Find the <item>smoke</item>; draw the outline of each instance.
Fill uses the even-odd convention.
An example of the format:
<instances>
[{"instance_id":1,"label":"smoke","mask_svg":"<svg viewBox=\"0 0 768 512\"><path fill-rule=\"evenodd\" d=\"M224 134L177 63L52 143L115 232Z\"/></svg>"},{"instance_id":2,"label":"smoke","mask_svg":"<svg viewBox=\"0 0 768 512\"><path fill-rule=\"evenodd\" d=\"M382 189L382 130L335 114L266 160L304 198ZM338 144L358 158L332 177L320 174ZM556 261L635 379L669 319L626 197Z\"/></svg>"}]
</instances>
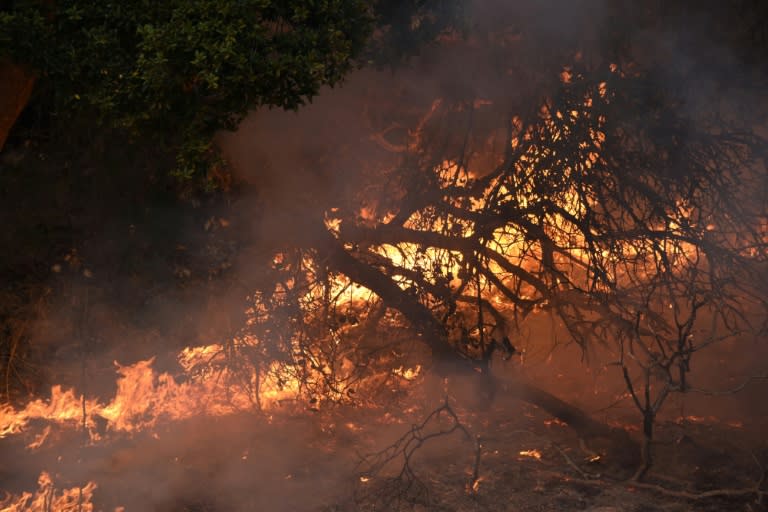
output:
<instances>
[{"instance_id":1,"label":"smoke","mask_svg":"<svg viewBox=\"0 0 768 512\"><path fill-rule=\"evenodd\" d=\"M596 29L606 14L602 2L525 2L475 1L468 10L470 31L463 37L457 35L422 48L418 56L391 69L363 69L352 73L337 87L323 89L313 101L296 112L262 109L253 112L234 133L221 133L217 141L237 177L254 193L234 206L235 216L243 221L239 229L250 231L261 247L279 247L296 243L309 236L326 211L336 208L356 210L364 207L386 215L387 195L399 194L398 183L387 184L384 178L405 161L416 131L436 101L455 106L454 114L441 120L429 135L429 147L441 152L443 159L458 158L463 147L475 172L482 174L497 165L506 148L503 140L511 112L522 114L538 108L541 100L557 87L562 66L580 52L584 53L597 40ZM247 263L240 271L249 272Z\"/></svg>"},{"instance_id":2,"label":"smoke","mask_svg":"<svg viewBox=\"0 0 768 512\"><path fill-rule=\"evenodd\" d=\"M143 224L118 221L89 239L83 253L84 265L93 260L93 282L82 276L85 266L74 269L80 289L68 288L69 278L61 278L64 299L50 307L53 313L38 325L35 336L47 347L56 347L50 381L80 386L80 365L85 351L88 393L107 397L114 392L114 359L126 364L155 354L160 370L177 370L173 356L179 346L213 343L228 339L240 321L250 282L258 281L273 252L287 246L309 245L326 212L334 208L386 210L387 193L400 191L385 180L405 159L419 124L437 99L453 105L473 105L440 122L430 144L454 156L467 138L470 163L481 174L493 168L504 153L507 113L534 110L559 85L559 72L580 53L584 61L604 59L600 30L608 21L610 2L556 0L523 2L496 0L472 4L469 34L423 48L418 57L394 69L354 71L339 87L323 89L314 101L297 112L261 109L252 113L234 133L222 133L216 139L245 191L230 205L181 212L153 211ZM271 424L263 417L239 415L225 418L200 418L174 424L160 431L104 446L82 448L82 439L63 439L32 455L13 442L0 442L0 460L14 460L14 475L0 474L8 490L30 489L41 467L51 469L68 482L98 481L97 497L107 507L127 506L127 510L323 510L348 496L357 458L348 447L363 444L372 448L388 443L403 426L366 426L365 439L337 420L308 417ZM730 48L711 39L703 22L670 25L642 31L631 41L638 57L661 66L659 81L686 91L686 108L694 121L708 116L715 107L730 118L750 121L766 106L764 93L749 92L749 77ZM599 411L625 390L616 370L602 366L611 354L597 353L583 362L580 348L566 343L566 331L551 318L541 316L527 324L516 346L525 351L509 361L494 360L493 375L510 382L522 374L590 410ZM716 347L711 355L693 363L697 386L726 388L762 371L768 353L763 345L740 341ZM715 400L709 397L679 399L670 415L684 407L688 414L751 418L768 413L758 398L765 384L756 382L749 392ZM466 407L480 405L475 378L453 377L449 389L439 377L420 405L439 403L448 391ZM100 255L114 237L129 239L132 249L106 292L96 282L115 267L118 255ZM178 275L177 286L155 286L152 270ZM91 289L83 331L71 313L81 308L85 288ZM152 254L151 246L161 237L173 242L164 254ZM219 274L210 271L213 262L222 267ZM511 407L503 398L503 388L496 399Z\"/></svg>"},{"instance_id":3,"label":"smoke","mask_svg":"<svg viewBox=\"0 0 768 512\"><path fill-rule=\"evenodd\" d=\"M322 432L313 418L271 425L262 418L244 415L218 419L202 418L181 422L152 433L139 434L132 438L80 449L75 440L57 439L55 444L32 453L18 451L14 474L3 479L4 489L11 491L32 490L41 467L52 473L57 488L76 487L90 480L97 482L95 501L105 511L121 506L129 510L322 510L323 504L331 504L339 500L339 489L350 483L355 462L354 455L338 445L341 436ZM3 455L13 455L7 442L3 446Z\"/></svg>"}]
</instances>

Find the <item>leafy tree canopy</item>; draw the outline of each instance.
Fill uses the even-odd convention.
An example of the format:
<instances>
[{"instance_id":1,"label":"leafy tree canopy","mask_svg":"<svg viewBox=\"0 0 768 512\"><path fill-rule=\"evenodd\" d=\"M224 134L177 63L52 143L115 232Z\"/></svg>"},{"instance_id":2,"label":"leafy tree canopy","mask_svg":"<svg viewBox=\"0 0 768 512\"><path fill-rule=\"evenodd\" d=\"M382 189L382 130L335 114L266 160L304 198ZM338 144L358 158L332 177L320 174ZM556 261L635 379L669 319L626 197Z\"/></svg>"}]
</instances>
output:
<instances>
[{"instance_id":1,"label":"leafy tree canopy","mask_svg":"<svg viewBox=\"0 0 768 512\"><path fill-rule=\"evenodd\" d=\"M212 156L211 136L218 129L236 127L249 110L264 105L295 110L314 96L322 85L335 85L355 64L378 21L380 48L395 48L389 56L373 47L365 57L374 59L405 56L405 47L392 44L396 38L408 46L433 37L451 23L458 12L455 2L406 1L369 3L363 0L306 0L294 1L250 0L149 2L145 0L94 3L75 0L57 2L17 1L0 11L0 53L32 68L42 78L44 92L54 113L62 117L85 112L95 115L103 124L136 133L150 131L162 137L164 143L178 151L176 172L187 178L205 171Z\"/></svg>"}]
</instances>

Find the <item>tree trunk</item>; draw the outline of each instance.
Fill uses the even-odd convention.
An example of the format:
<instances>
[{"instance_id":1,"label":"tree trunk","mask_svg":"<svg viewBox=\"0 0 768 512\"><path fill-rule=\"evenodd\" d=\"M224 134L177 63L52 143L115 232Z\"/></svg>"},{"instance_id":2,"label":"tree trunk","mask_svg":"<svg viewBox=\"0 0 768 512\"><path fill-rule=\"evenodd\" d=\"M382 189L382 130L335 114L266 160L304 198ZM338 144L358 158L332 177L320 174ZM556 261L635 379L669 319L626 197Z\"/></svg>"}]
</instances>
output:
<instances>
[{"instance_id":1,"label":"tree trunk","mask_svg":"<svg viewBox=\"0 0 768 512\"><path fill-rule=\"evenodd\" d=\"M345 249L341 242L328 233L325 241L319 249L321 258L327 260L330 267L346 276L353 281L369 289L375 293L384 301L385 305L399 311L417 332L422 340L431 347L433 355L433 362L437 371L443 373L453 365L457 364L460 357L447 342L447 333L443 325L437 320L429 309L418 301L416 297L406 292L387 276L375 268L356 259Z\"/></svg>"},{"instance_id":2,"label":"tree trunk","mask_svg":"<svg viewBox=\"0 0 768 512\"><path fill-rule=\"evenodd\" d=\"M483 380L481 388L493 387L492 396L500 386L487 371L477 371L477 362L464 359L448 344L445 328L434 316L431 311L413 296L405 291L379 270L353 257L338 239L329 234L320 248L320 256L327 261L330 267L377 294L387 306L398 310L419 334L421 340L429 345L433 354L433 367L437 374L444 376L472 374ZM529 383L517 382L508 390L509 396L534 405L568 425L582 439L587 442L598 439L607 443L612 454L617 456L616 461L625 467L636 466L639 448L624 430L612 428L595 420L579 408L565 402L548 392Z\"/></svg>"},{"instance_id":3,"label":"tree trunk","mask_svg":"<svg viewBox=\"0 0 768 512\"><path fill-rule=\"evenodd\" d=\"M620 428L613 428L594 419L582 410L560 399L548 392L532 384L518 381L512 384L507 392L509 396L536 406L550 415L567 424L584 442L589 444L592 449L598 448L605 451L610 463L614 463L619 467L626 470L637 467L639 462L640 448L636 441L632 439L626 431Z\"/></svg>"},{"instance_id":4,"label":"tree trunk","mask_svg":"<svg viewBox=\"0 0 768 512\"><path fill-rule=\"evenodd\" d=\"M641 480L652 466L653 462L653 434L655 419L655 414L649 410L645 410L643 418L643 436L641 448L641 463L637 471L633 477L633 480Z\"/></svg>"},{"instance_id":5,"label":"tree trunk","mask_svg":"<svg viewBox=\"0 0 768 512\"><path fill-rule=\"evenodd\" d=\"M28 102L35 82L35 77L11 61L3 60L0 64L0 151L2 151L8 135L16 120Z\"/></svg>"}]
</instances>

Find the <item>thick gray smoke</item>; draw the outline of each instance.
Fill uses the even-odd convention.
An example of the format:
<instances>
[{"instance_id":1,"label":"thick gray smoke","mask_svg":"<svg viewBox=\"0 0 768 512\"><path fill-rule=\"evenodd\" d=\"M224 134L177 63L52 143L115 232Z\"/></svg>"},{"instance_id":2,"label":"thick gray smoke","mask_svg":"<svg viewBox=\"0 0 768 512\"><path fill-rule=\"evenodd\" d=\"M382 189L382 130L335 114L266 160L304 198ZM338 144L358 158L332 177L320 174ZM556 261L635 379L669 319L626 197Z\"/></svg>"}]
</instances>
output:
<instances>
[{"instance_id":1,"label":"thick gray smoke","mask_svg":"<svg viewBox=\"0 0 768 512\"><path fill-rule=\"evenodd\" d=\"M252 190L211 217L187 221L177 235L179 242L209 240L212 252L226 246L233 252L224 273L226 284L217 284L218 275L205 276L199 292L181 291L197 256L180 248L173 267L183 285L151 296L133 311L145 315L134 322L124 321L122 310L107 303L91 308L89 336L99 348L88 356L89 392L110 396L114 357L124 364L156 354L163 369L172 369L173 360L164 347L222 342L241 318L239 311L253 279L259 279L263 262L274 249L303 241L329 209L351 206L363 195L372 209L387 198L365 196L370 177L402 165L419 122L437 101L474 106L475 112L446 119L438 135L447 145L468 139L471 160L481 173L493 167L505 150L504 136L510 112L526 115L558 86L563 66L577 58L587 63L607 58L601 45L612 2L584 0L477 1L472 4L468 34L425 47L417 58L392 69L364 69L351 73L339 87L323 89L311 103L296 112L263 109L253 112L234 133L221 133L217 139L238 180ZM104 490L100 499L112 507L123 505L129 510L224 510L327 511L349 494L356 461L354 452L332 450L361 441L341 422L326 430L310 417L276 428L250 416L219 419L198 419L169 426L154 439L149 435L85 449L75 435L33 455L7 439L0 441L0 460L13 460L14 475L0 467L0 488L31 489L41 468L58 474L63 481L97 480ZM727 45L711 40L703 23L675 24L641 31L632 41L639 57L660 65L659 79L687 92L687 108L694 120L714 108L736 120L745 113L766 112L765 94L750 90L738 58ZM624 390L619 374L607 367L574 362L582 356L576 347L561 348L567 337L562 326L549 317L541 317L525 327L523 344L536 345L526 357L496 363L493 371L502 381L523 374L591 411L605 407ZM693 364L697 387L728 388L765 369L766 347L749 341L745 348L723 345ZM752 418L768 413L758 396L765 393L765 383L756 382L746 393L715 400L691 398L674 403L689 414ZM37 329L50 346L73 333L68 302ZM396 439L400 425L366 429L368 449ZM65 363L60 375L78 375L81 345L73 344L56 356ZM463 405L471 405L472 393L465 393ZM500 404L516 407L500 393ZM635 414L630 405L618 412ZM132 281L126 278L119 285L127 288ZM89 244L98 253L99 240Z\"/></svg>"}]
</instances>

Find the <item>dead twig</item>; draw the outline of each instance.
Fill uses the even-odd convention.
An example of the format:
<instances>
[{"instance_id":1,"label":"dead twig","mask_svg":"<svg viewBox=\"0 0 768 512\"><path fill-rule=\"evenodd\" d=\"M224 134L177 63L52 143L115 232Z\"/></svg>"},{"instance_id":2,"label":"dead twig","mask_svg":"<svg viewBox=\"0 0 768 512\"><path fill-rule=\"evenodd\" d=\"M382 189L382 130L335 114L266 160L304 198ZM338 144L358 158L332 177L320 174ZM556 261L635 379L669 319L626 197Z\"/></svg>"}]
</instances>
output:
<instances>
[{"instance_id":1,"label":"dead twig","mask_svg":"<svg viewBox=\"0 0 768 512\"><path fill-rule=\"evenodd\" d=\"M763 488L768 476L768 468L764 467L753 453L752 457L760 470L761 474L752 486L740 488L724 488L701 491L683 489L690 483L661 475L654 475L654 478L670 481L680 486L680 489L672 489L659 484L637 481L632 478L621 482L604 477L599 474L592 474L581 469L567 453L567 452L555 443L550 444L560 452L567 464L579 474L580 478L567 477L567 482L589 485L608 486L621 485L631 489L640 489L655 492L666 496L695 501L699 501L716 498L735 498L755 496L755 504L762 505L768 493L768 489Z\"/></svg>"},{"instance_id":2,"label":"dead twig","mask_svg":"<svg viewBox=\"0 0 768 512\"><path fill-rule=\"evenodd\" d=\"M713 489L706 491L674 490L657 484L633 481L631 479L623 483L625 487L632 489L639 489L646 490L672 497L695 501L708 500L706 499L729 497L735 498L755 495L756 499L756 503L761 504L765 496L768 495L768 490L761 489L764 479L757 483L752 487L724 489ZM618 485L617 483L603 478L575 478L569 477L565 481L572 484L578 484L609 487Z\"/></svg>"},{"instance_id":3,"label":"dead twig","mask_svg":"<svg viewBox=\"0 0 768 512\"><path fill-rule=\"evenodd\" d=\"M736 489L715 489L707 491L695 492L683 490L672 490L656 484L641 482L633 482L629 485L634 488L650 490L668 496L683 498L696 501L701 500L719 497L737 497L755 495L760 502L768 491L760 489L763 483L763 479L754 486L746 488Z\"/></svg>"},{"instance_id":4,"label":"dead twig","mask_svg":"<svg viewBox=\"0 0 768 512\"><path fill-rule=\"evenodd\" d=\"M689 387L687 391L706 395L707 396L721 396L734 394L739 392L746 388L753 380L764 380L768 379L768 373L764 373L762 374L747 376L744 381L739 385L731 389L725 390L707 390Z\"/></svg>"},{"instance_id":5,"label":"dead twig","mask_svg":"<svg viewBox=\"0 0 768 512\"><path fill-rule=\"evenodd\" d=\"M601 474L595 474L589 473L580 468L565 451L558 445L552 442L552 446L562 455L564 459L568 464L571 467L583 478L589 480L595 480L600 478Z\"/></svg>"},{"instance_id":6,"label":"dead twig","mask_svg":"<svg viewBox=\"0 0 768 512\"><path fill-rule=\"evenodd\" d=\"M472 474L467 486L467 490L470 495L476 495L479 489L479 484L480 480L479 471L482 451L482 447L480 437L478 434L475 439L475 456Z\"/></svg>"},{"instance_id":7,"label":"dead twig","mask_svg":"<svg viewBox=\"0 0 768 512\"><path fill-rule=\"evenodd\" d=\"M457 414L446 400L441 406L434 410L420 423L415 425L392 444L380 451L364 457L360 464L358 481L362 486L355 493L358 504L371 501L381 503L387 510L401 503L415 503L429 504L429 491L427 487L416 474L412 465L414 454L428 441L460 431L467 440L473 437L468 429L461 421ZM480 439L476 437L475 464L469 489L475 489L479 480L479 468L481 449ZM383 476L385 470L396 460L400 460L400 469L394 477ZM447 425L442 420L445 416L450 421Z\"/></svg>"}]
</instances>

